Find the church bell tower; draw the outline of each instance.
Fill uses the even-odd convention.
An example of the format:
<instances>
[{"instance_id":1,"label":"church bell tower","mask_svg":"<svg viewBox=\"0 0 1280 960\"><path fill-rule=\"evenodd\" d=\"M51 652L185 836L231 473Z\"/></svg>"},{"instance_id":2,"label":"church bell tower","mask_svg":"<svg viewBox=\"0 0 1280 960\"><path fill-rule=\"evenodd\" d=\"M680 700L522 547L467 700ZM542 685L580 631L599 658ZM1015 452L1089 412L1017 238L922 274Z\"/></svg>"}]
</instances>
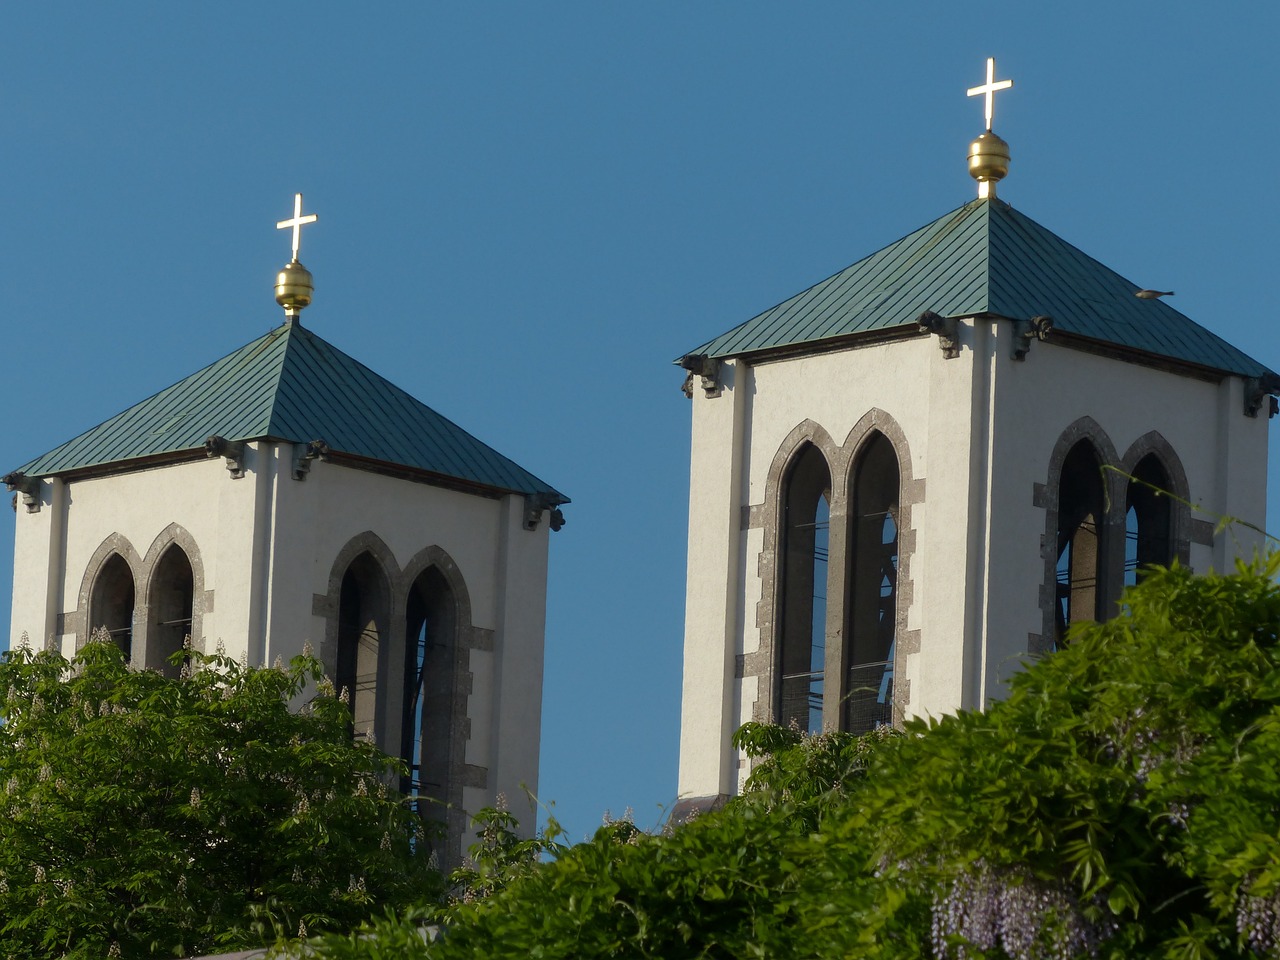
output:
<instances>
[{"instance_id":1,"label":"church bell tower","mask_svg":"<svg viewBox=\"0 0 1280 960\"><path fill-rule=\"evenodd\" d=\"M292 231L292 259L278 274L274 291L284 324L3 477L18 509L11 646L26 642L72 654L93 636L107 635L137 667L175 673L183 643L260 665L295 656L309 643L352 709L355 733L403 760L409 772L402 789L422 800L421 811L445 824L444 867L458 863L469 812L537 787L549 529L559 529L564 495L302 325L301 314L313 300L314 278L298 259L301 228L316 221L296 196L293 217L276 225ZM517 811L531 830L536 810Z\"/></svg>"},{"instance_id":2,"label":"church bell tower","mask_svg":"<svg viewBox=\"0 0 1280 960\"><path fill-rule=\"evenodd\" d=\"M865 731L906 718L980 707L1001 696L1012 673L1066 642L1072 622L1110 617L1124 588L1150 564L1182 563L1198 571L1225 569L1259 544L1247 525L1217 531L1220 516L1264 525L1268 426L1280 387L1277 374L1171 307L1168 292L1139 288L996 196L1009 169L1011 149L991 128L995 93L1011 88L988 59L985 83L968 91L985 100L986 129L970 145L967 168L978 184L978 197L682 356L693 420L679 791L687 803L737 793L748 762L730 744L734 729L751 719L794 725L803 731Z\"/></svg>"}]
</instances>

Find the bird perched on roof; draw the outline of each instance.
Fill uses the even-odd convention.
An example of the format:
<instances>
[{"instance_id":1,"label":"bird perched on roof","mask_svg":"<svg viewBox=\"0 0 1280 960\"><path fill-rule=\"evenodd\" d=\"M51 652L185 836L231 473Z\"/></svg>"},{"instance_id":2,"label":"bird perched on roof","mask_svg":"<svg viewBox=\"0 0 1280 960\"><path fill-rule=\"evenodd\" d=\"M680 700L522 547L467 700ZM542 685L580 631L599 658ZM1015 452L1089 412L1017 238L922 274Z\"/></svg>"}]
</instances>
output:
<instances>
[{"instance_id":1,"label":"bird perched on roof","mask_svg":"<svg viewBox=\"0 0 1280 960\"><path fill-rule=\"evenodd\" d=\"M1145 300L1153 300L1161 297L1174 295L1174 291L1160 291L1148 289L1136 291L1135 296Z\"/></svg>"}]
</instances>

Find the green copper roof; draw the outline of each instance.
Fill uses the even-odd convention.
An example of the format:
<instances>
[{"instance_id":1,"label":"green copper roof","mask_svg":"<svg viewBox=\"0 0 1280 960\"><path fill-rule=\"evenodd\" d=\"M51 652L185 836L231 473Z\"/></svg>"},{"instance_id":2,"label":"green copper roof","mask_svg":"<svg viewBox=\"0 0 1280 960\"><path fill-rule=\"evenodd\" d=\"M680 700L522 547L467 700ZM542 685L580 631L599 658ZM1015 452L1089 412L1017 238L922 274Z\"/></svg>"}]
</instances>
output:
<instances>
[{"instance_id":1,"label":"green copper roof","mask_svg":"<svg viewBox=\"0 0 1280 960\"><path fill-rule=\"evenodd\" d=\"M568 500L542 481L351 357L297 323L280 327L20 468L27 476L46 476L83 468L203 448L205 438L216 434L230 441L265 439L300 442L323 439L333 451L505 491L546 496L556 503Z\"/></svg>"},{"instance_id":2,"label":"green copper roof","mask_svg":"<svg viewBox=\"0 0 1280 960\"><path fill-rule=\"evenodd\" d=\"M774 348L813 343L860 333L913 324L926 309L947 318L990 314L1015 320L1047 315L1053 319L1054 330L1244 376L1262 377L1271 371L1162 301L1135 298L1138 287L1000 200L979 200L961 207L690 352L715 357L736 356Z\"/></svg>"}]
</instances>

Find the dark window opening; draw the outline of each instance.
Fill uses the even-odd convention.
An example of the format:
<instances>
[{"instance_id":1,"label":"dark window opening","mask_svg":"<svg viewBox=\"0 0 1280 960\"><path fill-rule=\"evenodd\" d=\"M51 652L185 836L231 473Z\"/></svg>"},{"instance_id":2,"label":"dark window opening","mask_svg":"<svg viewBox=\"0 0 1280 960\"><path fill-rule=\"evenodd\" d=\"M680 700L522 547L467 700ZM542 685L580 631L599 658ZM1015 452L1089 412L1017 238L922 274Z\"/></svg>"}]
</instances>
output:
<instances>
[{"instance_id":1,"label":"dark window opening","mask_svg":"<svg viewBox=\"0 0 1280 960\"><path fill-rule=\"evenodd\" d=\"M452 739L450 734L453 709L454 660L457 649L457 603L449 584L437 568L430 567L417 577L409 593L406 611L406 630L405 685L400 754L409 772L401 791L420 799L419 810L432 819L444 819Z\"/></svg>"},{"instance_id":2,"label":"dark window opening","mask_svg":"<svg viewBox=\"0 0 1280 960\"><path fill-rule=\"evenodd\" d=\"M898 518L900 478L896 453L887 437L877 433L866 445L855 467L852 484L848 622L846 656L847 670L843 725L849 732L862 733L893 722L893 691L897 614L896 608L899 540Z\"/></svg>"},{"instance_id":3,"label":"dark window opening","mask_svg":"<svg viewBox=\"0 0 1280 960\"><path fill-rule=\"evenodd\" d=\"M1171 489L1169 474L1158 457L1149 453L1136 466L1128 486L1126 509L1125 584L1130 587L1141 580L1147 567L1154 566L1168 566L1174 560L1172 530L1173 506L1168 494Z\"/></svg>"},{"instance_id":4,"label":"dark window opening","mask_svg":"<svg viewBox=\"0 0 1280 960\"><path fill-rule=\"evenodd\" d=\"M135 599L135 586L133 574L127 562L118 554L112 554L101 567L92 589L89 610L90 636L97 636L104 630L128 660L131 656Z\"/></svg>"},{"instance_id":5,"label":"dark window opening","mask_svg":"<svg viewBox=\"0 0 1280 960\"><path fill-rule=\"evenodd\" d=\"M782 593L780 600L780 681L777 692L776 715L780 723L811 733L822 731L829 530L830 470L819 449L808 444L795 459L786 476L783 495Z\"/></svg>"},{"instance_id":6,"label":"dark window opening","mask_svg":"<svg viewBox=\"0 0 1280 960\"><path fill-rule=\"evenodd\" d=\"M388 621L389 592L385 576L374 558L366 553L357 557L348 568L342 580L339 603L336 684L340 695L345 692L351 713L353 734L381 745L382 732L379 722L378 679Z\"/></svg>"},{"instance_id":7,"label":"dark window opening","mask_svg":"<svg viewBox=\"0 0 1280 960\"><path fill-rule=\"evenodd\" d=\"M168 677L178 677L184 662L173 663L174 656L182 650L192 631L194 588L194 578L191 564L185 552L176 544L172 544L165 552L157 563L153 577L149 610L152 620L146 643L146 668L158 670Z\"/></svg>"},{"instance_id":8,"label":"dark window opening","mask_svg":"<svg viewBox=\"0 0 1280 960\"><path fill-rule=\"evenodd\" d=\"M1082 440L1069 451L1063 465L1059 482L1056 577L1056 646L1063 646L1069 625L1077 622L1103 619L1105 598L1105 493L1100 460L1092 444Z\"/></svg>"}]
</instances>

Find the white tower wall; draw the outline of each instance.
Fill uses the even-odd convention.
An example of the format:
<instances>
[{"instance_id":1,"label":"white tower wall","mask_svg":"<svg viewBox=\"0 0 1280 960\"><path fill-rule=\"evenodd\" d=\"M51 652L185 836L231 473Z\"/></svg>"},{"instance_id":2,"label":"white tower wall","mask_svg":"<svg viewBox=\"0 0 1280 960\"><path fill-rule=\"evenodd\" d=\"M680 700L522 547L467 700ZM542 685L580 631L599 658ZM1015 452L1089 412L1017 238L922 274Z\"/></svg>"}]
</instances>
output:
<instances>
[{"instance_id":1,"label":"white tower wall","mask_svg":"<svg viewBox=\"0 0 1280 960\"><path fill-rule=\"evenodd\" d=\"M391 584L393 619L415 576L428 566L447 567L451 586L460 596L458 703L455 708L461 807L474 812L505 792L522 822L532 827L537 811L523 808L525 789L537 790L549 527L545 512L534 530L525 529L525 498L518 495L490 497L321 461L312 464L303 480L293 478L294 445L262 441L245 445L244 476L233 480L221 458L196 460L68 481L56 477L41 480L39 509L18 506L11 644L50 645L69 657L89 637L89 593L96 570L111 552L125 557L134 575L136 597L133 657L146 663L145 590L164 546L177 541L192 562L196 591L193 606L193 642L210 653L220 640L228 655L261 665L301 653L305 642L334 670L338 593L345 563L367 547L383 566ZM384 749L397 753L403 682L393 668L379 682Z\"/></svg>"},{"instance_id":2,"label":"white tower wall","mask_svg":"<svg viewBox=\"0 0 1280 960\"><path fill-rule=\"evenodd\" d=\"M694 388L684 686L679 789L681 798L734 793L746 771L746 762L729 744L733 732L743 721L772 717L773 595L778 589L778 489L788 455L806 440L819 448L830 464L834 488L846 483L859 444L873 428L887 435L899 454L902 470L895 700L904 715L938 715L1003 697L1011 673L1046 648L1045 623L1056 600L1046 598L1046 572L1055 563L1053 460L1071 431L1092 430L1115 450L1110 462L1129 469L1152 442L1173 451L1184 473L1190 503L1181 528L1186 556L1195 570L1228 569L1236 556L1250 556L1259 540L1243 526L1212 537L1217 517L1230 515L1261 527L1265 521L1267 418L1245 416L1241 378L1164 365L1129 362L1053 342L1035 342L1024 360L1013 359L1010 321L960 320L958 357L946 359L935 337L925 336L749 364L740 358L722 363L719 391ZM828 601L827 647L838 646L843 625ZM831 556L845 546L832 513ZM838 724L838 712L823 708L826 727Z\"/></svg>"}]
</instances>

